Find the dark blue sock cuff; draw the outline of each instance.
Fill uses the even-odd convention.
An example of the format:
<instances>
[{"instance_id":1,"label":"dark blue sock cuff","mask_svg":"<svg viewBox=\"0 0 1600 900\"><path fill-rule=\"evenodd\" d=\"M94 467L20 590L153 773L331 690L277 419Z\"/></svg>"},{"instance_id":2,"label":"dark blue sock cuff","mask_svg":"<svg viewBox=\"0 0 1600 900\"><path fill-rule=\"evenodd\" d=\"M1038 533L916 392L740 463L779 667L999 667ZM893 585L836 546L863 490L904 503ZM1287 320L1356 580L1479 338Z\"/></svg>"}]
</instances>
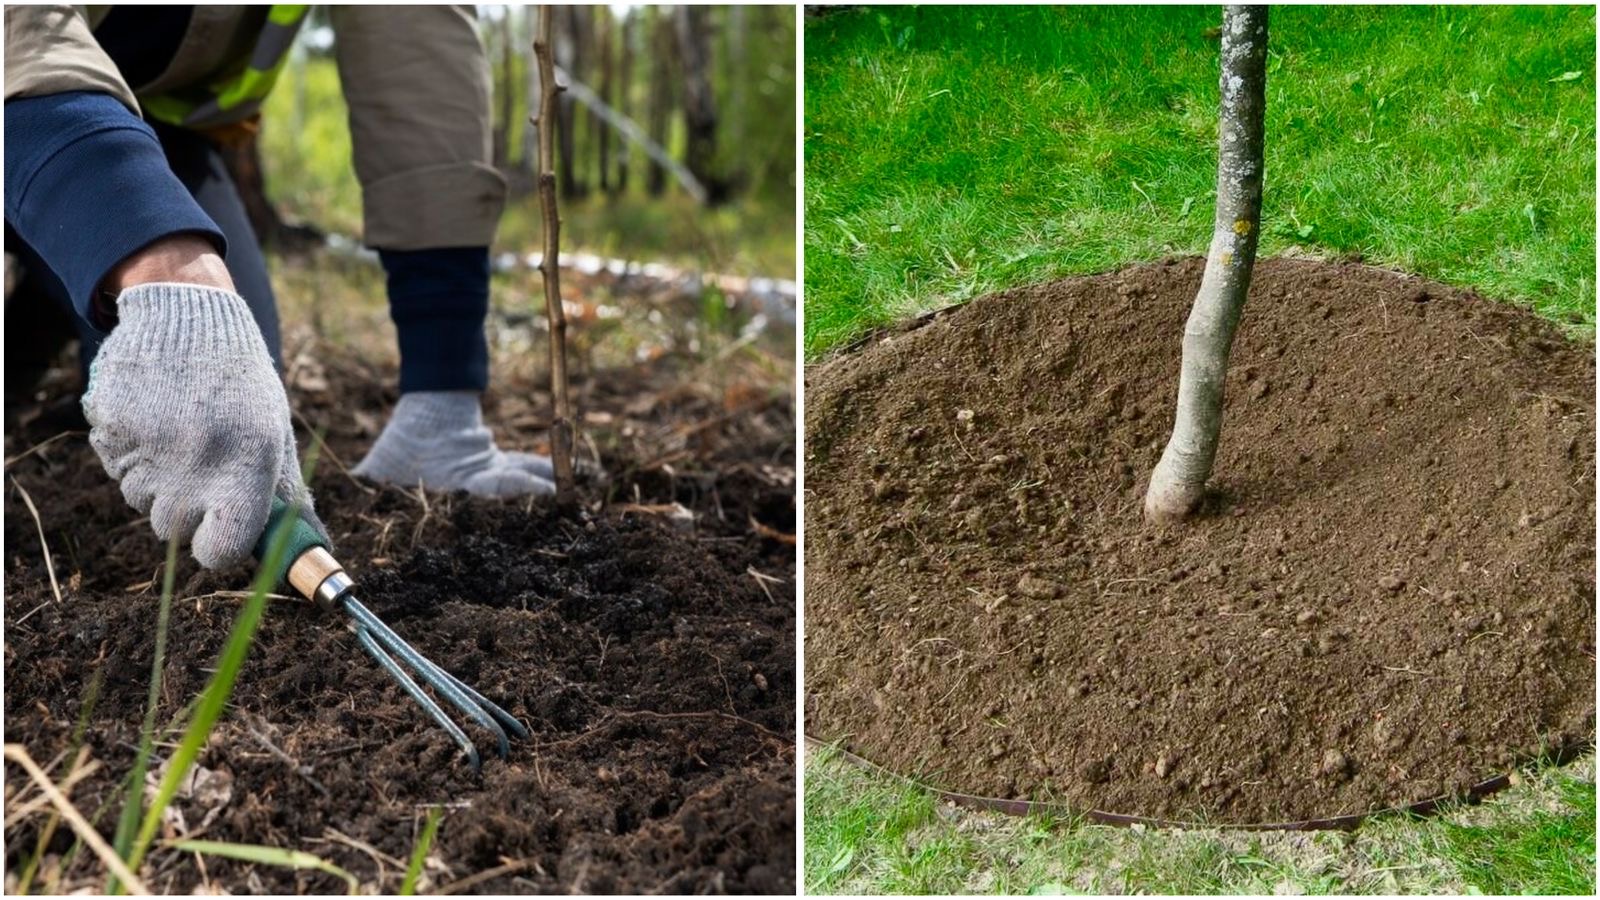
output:
<instances>
[{"instance_id":1,"label":"dark blue sock cuff","mask_svg":"<svg viewBox=\"0 0 1600 900\"><path fill-rule=\"evenodd\" d=\"M212 240L222 254L227 250L222 232L173 173L153 130L112 96L91 92L71 92L6 101L5 106L5 220L60 278L80 315L97 326L90 313L95 290L112 268L134 252L168 235L196 232Z\"/></svg>"},{"instance_id":2,"label":"dark blue sock cuff","mask_svg":"<svg viewBox=\"0 0 1600 900\"><path fill-rule=\"evenodd\" d=\"M487 246L406 251L379 250L386 273L391 314L398 331L401 358L400 391L485 390L488 384L488 350L485 326L489 305L489 254Z\"/></svg>"}]
</instances>

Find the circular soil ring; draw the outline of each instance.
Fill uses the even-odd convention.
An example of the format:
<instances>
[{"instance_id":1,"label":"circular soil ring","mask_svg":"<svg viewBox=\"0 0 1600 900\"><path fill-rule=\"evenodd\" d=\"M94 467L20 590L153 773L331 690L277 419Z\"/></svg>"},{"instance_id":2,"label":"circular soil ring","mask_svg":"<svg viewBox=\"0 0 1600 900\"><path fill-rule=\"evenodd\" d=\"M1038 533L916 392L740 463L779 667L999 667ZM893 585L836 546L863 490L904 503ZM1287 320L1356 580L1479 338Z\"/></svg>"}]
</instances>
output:
<instances>
[{"instance_id":1,"label":"circular soil ring","mask_svg":"<svg viewBox=\"0 0 1600 900\"><path fill-rule=\"evenodd\" d=\"M939 789L992 798L1036 797L1151 819L1244 824L1332 819L1467 794L1526 754L1588 743L1594 726L1594 349L1567 341L1545 321L1459 290L1359 264L1274 259L1259 263L1230 367L1224 429L1210 496L1198 519L1169 529L1146 526L1140 513L1144 484L1170 428L1182 330L1204 263L1187 258L991 295L870 340L807 371L807 719L810 732Z\"/></svg>"}]
</instances>

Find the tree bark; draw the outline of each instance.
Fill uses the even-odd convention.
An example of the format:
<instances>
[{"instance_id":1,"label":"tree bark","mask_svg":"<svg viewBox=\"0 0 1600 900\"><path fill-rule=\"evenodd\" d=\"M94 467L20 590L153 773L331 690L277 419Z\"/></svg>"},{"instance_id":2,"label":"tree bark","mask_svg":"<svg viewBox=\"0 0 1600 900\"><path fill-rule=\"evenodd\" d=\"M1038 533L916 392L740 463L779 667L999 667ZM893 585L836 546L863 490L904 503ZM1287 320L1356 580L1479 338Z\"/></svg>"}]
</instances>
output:
<instances>
[{"instance_id":1,"label":"tree bark","mask_svg":"<svg viewBox=\"0 0 1600 900\"><path fill-rule=\"evenodd\" d=\"M263 168L257 136L252 135L241 141L217 144L225 167L237 190L257 241L265 248L287 254L303 253L321 244L324 237L321 231L311 225L286 223L265 192Z\"/></svg>"},{"instance_id":2,"label":"tree bark","mask_svg":"<svg viewBox=\"0 0 1600 900\"><path fill-rule=\"evenodd\" d=\"M539 30L533 47L540 71L539 138L540 168L538 186L544 233L544 245L540 268L542 273L550 335L551 382L554 410L551 432L552 458L559 507L570 507L574 501L574 471L572 418L566 368L565 347L566 324L559 283L560 219L557 205L554 143L551 127L561 90L555 76L551 45L553 7L546 5L540 8Z\"/></svg>"},{"instance_id":3,"label":"tree bark","mask_svg":"<svg viewBox=\"0 0 1600 900\"><path fill-rule=\"evenodd\" d=\"M624 14L618 24L621 48L617 76L617 97L616 108L620 115L627 119L630 115L631 72L634 64L633 47L633 28L636 12L631 10ZM625 144L618 148L615 178L616 193L621 194L627 191L631 152Z\"/></svg>"},{"instance_id":4,"label":"tree bark","mask_svg":"<svg viewBox=\"0 0 1600 900\"><path fill-rule=\"evenodd\" d=\"M603 102L594 90L558 67L556 73L559 80L565 75L566 80L561 89L594 116L627 141L643 149L652 162L662 167L676 179L697 204L704 205L707 201L707 190L683 164L672 158L665 148L651 139L637 124Z\"/></svg>"},{"instance_id":5,"label":"tree bark","mask_svg":"<svg viewBox=\"0 0 1600 900\"><path fill-rule=\"evenodd\" d=\"M599 96L604 104L613 105L614 66L613 29L608 7L597 7L595 17L597 34L600 75L599 84ZM598 186L600 191L608 196L613 194L611 163L611 134L605 123L595 116L595 134L598 144Z\"/></svg>"},{"instance_id":6,"label":"tree bark","mask_svg":"<svg viewBox=\"0 0 1600 900\"><path fill-rule=\"evenodd\" d=\"M676 78L665 76L677 67L671 64L676 60L675 43L672 37L673 25L669 14L658 7L647 7L653 17L651 40L658 69L657 75L651 81L648 117L648 136L659 145L666 146L668 142L668 129L674 97L672 87ZM652 160L648 171L647 188L650 196L657 197L664 192L666 185L666 171L659 162Z\"/></svg>"},{"instance_id":7,"label":"tree bark","mask_svg":"<svg viewBox=\"0 0 1600 900\"><path fill-rule=\"evenodd\" d=\"M539 70L536 61L529 61L526 67L526 80L524 88L529 124L523 129L521 153L518 163L518 171L527 175L529 184L535 183L538 164L539 129L534 121L537 117L537 110L542 94L539 80ZM537 34L537 7L524 7L524 46L531 46Z\"/></svg>"},{"instance_id":8,"label":"tree bark","mask_svg":"<svg viewBox=\"0 0 1600 900\"><path fill-rule=\"evenodd\" d=\"M498 29L501 46L501 76L495 88L498 92L500 110L499 121L493 133L493 161L495 166L503 171L509 170L511 166L511 156L510 133L514 116L514 109L516 80L513 49L514 37L511 10L508 6Z\"/></svg>"},{"instance_id":9,"label":"tree bark","mask_svg":"<svg viewBox=\"0 0 1600 900\"><path fill-rule=\"evenodd\" d=\"M571 200L587 194L587 187L580 180L576 170L576 108L571 97L563 94L559 97L554 126L560 149L559 170L561 197ZM578 43L578 20L576 6L561 7L565 26L560 31L554 50L558 61L564 70L580 78L581 53Z\"/></svg>"},{"instance_id":10,"label":"tree bark","mask_svg":"<svg viewBox=\"0 0 1600 900\"><path fill-rule=\"evenodd\" d=\"M714 173L718 120L715 99L709 72L711 62L708 8L701 6L678 6L675 11L679 55L682 66L683 110L686 133L685 164L701 183L707 187L710 203L714 204L723 199L722 183Z\"/></svg>"},{"instance_id":11,"label":"tree bark","mask_svg":"<svg viewBox=\"0 0 1600 900\"><path fill-rule=\"evenodd\" d=\"M1185 328L1175 424L1169 441L1153 473L1143 507L1147 520L1160 523L1185 519L1198 507L1213 467L1221 425L1225 379L1231 346L1249 286L1259 237L1264 157L1265 64L1268 34L1266 6L1229 6L1225 9L1221 39L1219 150L1214 233L1202 282Z\"/></svg>"},{"instance_id":12,"label":"tree bark","mask_svg":"<svg viewBox=\"0 0 1600 900\"><path fill-rule=\"evenodd\" d=\"M726 113L728 142L731 147L743 148L747 139L749 119L748 86L753 79L748 63L748 8L744 5L732 5L727 8L729 101ZM748 179L740 160L733 163L738 167L726 180L740 186Z\"/></svg>"}]
</instances>

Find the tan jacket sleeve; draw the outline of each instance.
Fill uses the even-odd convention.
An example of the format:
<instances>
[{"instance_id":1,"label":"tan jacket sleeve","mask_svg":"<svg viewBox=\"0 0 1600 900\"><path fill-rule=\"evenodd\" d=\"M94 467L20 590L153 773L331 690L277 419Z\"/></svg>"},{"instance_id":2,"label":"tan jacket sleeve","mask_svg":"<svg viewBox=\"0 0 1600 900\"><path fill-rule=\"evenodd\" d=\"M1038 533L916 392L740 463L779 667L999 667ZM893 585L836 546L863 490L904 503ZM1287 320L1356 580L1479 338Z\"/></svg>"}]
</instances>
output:
<instances>
[{"instance_id":1,"label":"tan jacket sleeve","mask_svg":"<svg viewBox=\"0 0 1600 900\"><path fill-rule=\"evenodd\" d=\"M139 111L138 103L116 67L92 35L89 23L79 9L69 5L22 6L7 4L4 10L5 37L4 94L6 100L76 91L102 92L115 97L137 115Z\"/></svg>"},{"instance_id":2,"label":"tan jacket sleeve","mask_svg":"<svg viewBox=\"0 0 1600 900\"><path fill-rule=\"evenodd\" d=\"M349 112L355 169L363 189L365 244L375 248L404 250L490 245L505 201L505 179L491 166L491 76L486 54L476 29L472 6L331 6L337 64Z\"/></svg>"}]
</instances>

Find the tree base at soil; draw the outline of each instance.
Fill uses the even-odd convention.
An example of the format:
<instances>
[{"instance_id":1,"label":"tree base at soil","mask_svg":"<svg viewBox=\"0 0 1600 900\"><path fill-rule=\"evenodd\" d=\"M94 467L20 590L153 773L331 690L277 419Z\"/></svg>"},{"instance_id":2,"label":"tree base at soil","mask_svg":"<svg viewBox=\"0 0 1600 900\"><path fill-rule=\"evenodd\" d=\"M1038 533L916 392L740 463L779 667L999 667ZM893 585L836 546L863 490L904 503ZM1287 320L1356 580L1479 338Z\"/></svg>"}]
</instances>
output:
<instances>
[{"instance_id":1,"label":"tree base at soil","mask_svg":"<svg viewBox=\"0 0 1600 900\"><path fill-rule=\"evenodd\" d=\"M995 294L871 338L807 371L807 731L944 789L997 797L1047 798L1105 811L1182 820L1263 823L1360 813L1461 791L1544 747L1592 741L1594 718L1594 351L1528 314L1446 286L1358 264L1279 259L1258 264L1228 376L1223 434L1209 493L1196 516L1177 526L1148 525L1140 513L1145 478L1160 453L1177 384L1180 335L1204 262L1187 258Z\"/></svg>"}]
</instances>

